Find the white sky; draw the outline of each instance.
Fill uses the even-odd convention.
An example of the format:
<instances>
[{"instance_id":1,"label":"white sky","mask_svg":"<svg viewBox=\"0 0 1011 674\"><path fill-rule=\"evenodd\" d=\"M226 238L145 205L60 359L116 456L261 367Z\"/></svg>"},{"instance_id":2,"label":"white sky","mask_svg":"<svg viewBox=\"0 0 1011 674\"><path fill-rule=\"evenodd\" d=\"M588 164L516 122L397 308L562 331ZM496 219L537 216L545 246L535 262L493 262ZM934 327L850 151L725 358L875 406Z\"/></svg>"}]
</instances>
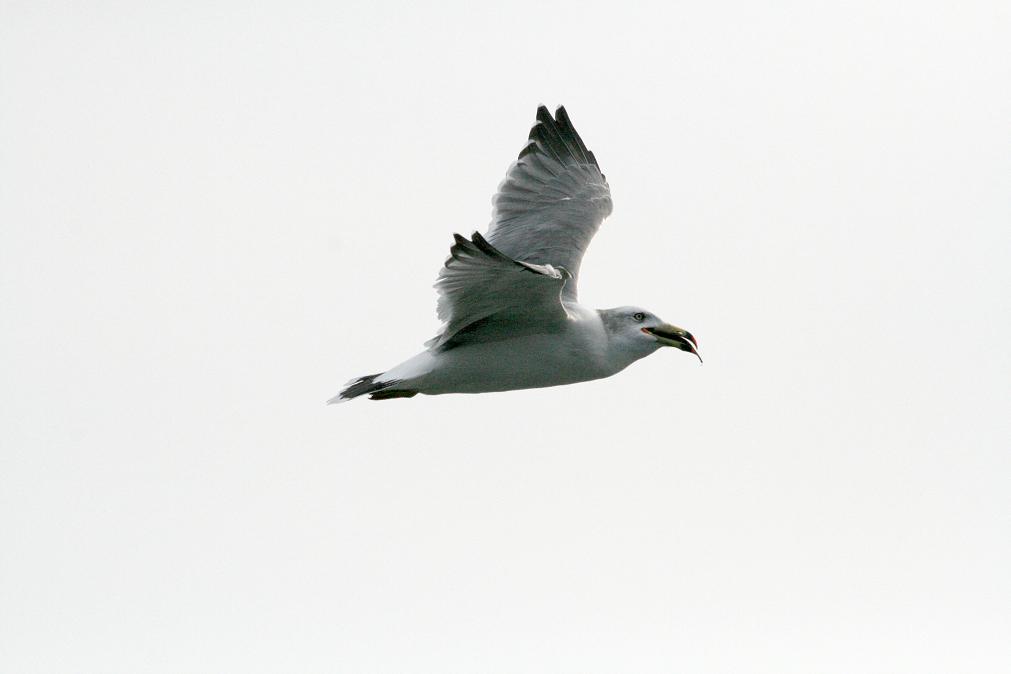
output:
<instances>
[{"instance_id":1,"label":"white sky","mask_svg":"<svg viewBox=\"0 0 1011 674\"><path fill-rule=\"evenodd\" d=\"M0 671L19 672L669 673L1011 672L1011 430L1008 385L1011 375L1010 9L1008 3L654 3L440 3L2 3L0 17ZM538 104L564 104L610 180L615 206L583 264L580 299L593 307L640 304L697 335L706 362L666 349L608 380L559 389L323 406L347 378L386 369L416 352L436 330L432 284L454 233L486 227L492 192L523 143Z\"/></svg>"}]
</instances>

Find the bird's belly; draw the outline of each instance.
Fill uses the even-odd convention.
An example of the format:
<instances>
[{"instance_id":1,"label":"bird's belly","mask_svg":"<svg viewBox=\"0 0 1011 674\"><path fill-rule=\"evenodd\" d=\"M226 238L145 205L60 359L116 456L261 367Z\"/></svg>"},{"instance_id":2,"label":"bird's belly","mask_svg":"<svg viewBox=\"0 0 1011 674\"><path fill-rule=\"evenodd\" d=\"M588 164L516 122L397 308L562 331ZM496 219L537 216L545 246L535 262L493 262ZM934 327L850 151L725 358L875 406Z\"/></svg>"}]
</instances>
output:
<instances>
[{"instance_id":1,"label":"bird's belly","mask_svg":"<svg viewBox=\"0 0 1011 674\"><path fill-rule=\"evenodd\" d=\"M464 345L439 354L437 366L425 376L421 391L430 394L455 393L476 393L556 386L597 379L612 374L600 366L600 354L583 340L554 335L539 335L487 343Z\"/></svg>"}]
</instances>

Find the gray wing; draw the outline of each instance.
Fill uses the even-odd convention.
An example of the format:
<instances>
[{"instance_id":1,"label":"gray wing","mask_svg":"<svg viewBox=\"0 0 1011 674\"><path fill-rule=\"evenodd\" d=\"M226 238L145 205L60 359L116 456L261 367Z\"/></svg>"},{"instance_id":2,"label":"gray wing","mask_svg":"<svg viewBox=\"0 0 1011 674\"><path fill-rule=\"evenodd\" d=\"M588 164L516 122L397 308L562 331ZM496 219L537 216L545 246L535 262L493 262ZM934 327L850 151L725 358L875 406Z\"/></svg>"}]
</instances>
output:
<instances>
[{"instance_id":1,"label":"gray wing","mask_svg":"<svg viewBox=\"0 0 1011 674\"><path fill-rule=\"evenodd\" d=\"M549 265L541 265L514 260L500 252L476 231L469 240L455 233L455 243L435 285L439 295L437 307L438 317L445 322L442 332L425 345L434 350L450 348L465 342L502 339L532 332L550 331L563 325L569 316L561 303L560 294L569 276L567 272Z\"/></svg>"},{"instance_id":2,"label":"gray wing","mask_svg":"<svg viewBox=\"0 0 1011 674\"><path fill-rule=\"evenodd\" d=\"M537 112L537 122L531 130L528 143L508 172L493 200L493 219L488 231L487 240L506 255L520 261L565 268L573 277L566 285L561 296L567 301L577 301L576 281L583 254L601 223L613 211L609 187L592 152L588 150L573 127L564 107L558 107L554 119L543 105Z\"/></svg>"}]
</instances>

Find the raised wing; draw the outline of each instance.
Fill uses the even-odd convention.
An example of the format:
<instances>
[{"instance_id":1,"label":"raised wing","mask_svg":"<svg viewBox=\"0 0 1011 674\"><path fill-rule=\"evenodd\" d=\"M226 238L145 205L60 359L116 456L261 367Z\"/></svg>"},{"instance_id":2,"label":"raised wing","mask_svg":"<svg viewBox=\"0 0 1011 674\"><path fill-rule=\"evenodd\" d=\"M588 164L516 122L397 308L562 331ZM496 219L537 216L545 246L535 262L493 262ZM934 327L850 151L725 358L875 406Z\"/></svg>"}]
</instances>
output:
<instances>
[{"instance_id":1,"label":"raised wing","mask_svg":"<svg viewBox=\"0 0 1011 674\"><path fill-rule=\"evenodd\" d=\"M609 187L592 152L588 150L573 127L564 107L558 107L554 119L543 105L537 112L537 122L531 130L528 143L508 172L493 200L493 220L488 231L487 240L504 254L519 261L564 268L574 277L565 284L562 296L566 301L577 301L576 282L583 254L601 223L613 211Z\"/></svg>"},{"instance_id":2,"label":"raised wing","mask_svg":"<svg viewBox=\"0 0 1011 674\"><path fill-rule=\"evenodd\" d=\"M518 335L533 331L547 331L560 328L568 317L560 299L562 289L569 277L568 273L549 265L541 265L514 260L500 252L476 231L470 240L454 233L455 243L435 285L439 295L437 307L438 317L445 322L442 333L425 344L432 349L449 348L465 341L485 341Z\"/></svg>"}]
</instances>

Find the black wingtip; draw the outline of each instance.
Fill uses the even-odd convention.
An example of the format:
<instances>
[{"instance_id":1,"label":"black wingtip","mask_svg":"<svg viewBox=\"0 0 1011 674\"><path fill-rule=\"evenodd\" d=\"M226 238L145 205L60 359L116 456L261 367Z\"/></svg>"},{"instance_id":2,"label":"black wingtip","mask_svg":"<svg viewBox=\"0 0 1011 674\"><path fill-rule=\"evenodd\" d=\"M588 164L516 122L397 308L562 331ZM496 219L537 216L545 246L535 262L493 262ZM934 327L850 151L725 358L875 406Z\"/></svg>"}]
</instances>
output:
<instances>
[{"instance_id":1,"label":"black wingtip","mask_svg":"<svg viewBox=\"0 0 1011 674\"><path fill-rule=\"evenodd\" d=\"M554 125L554 119L546 106L542 105L537 107L536 121L531 128L528 138L531 141L543 140L543 129Z\"/></svg>"},{"instance_id":2,"label":"black wingtip","mask_svg":"<svg viewBox=\"0 0 1011 674\"><path fill-rule=\"evenodd\" d=\"M542 154L563 164L576 163L588 163L599 169L599 165L575 129L564 105L558 106L553 117L545 105L540 105L537 109L536 120L529 132L527 145L519 152L518 160L532 154Z\"/></svg>"},{"instance_id":3,"label":"black wingtip","mask_svg":"<svg viewBox=\"0 0 1011 674\"><path fill-rule=\"evenodd\" d=\"M471 240L474 245L481 251L488 254L493 254L502 255L478 232L476 231L472 233Z\"/></svg>"},{"instance_id":4,"label":"black wingtip","mask_svg":"<svg viewBox=\"0 0 1011 674\"><path fill-rule=\"evenodd\" d=\"M568 133L570 133L575 136L578 136L575 131L567 112L564 106L558 106L555 115L555 119L557 124Z\"/></svg>"},{"instance_id":5,"label":"black wingtip","mask_svg":"<svg viewBox=\"0 0 1011 674\"><path fill-rule=\"evenodd\" d=\"M462 253L472 252L473 246L470 241L458 233L454 233L453 235L455 243L450 249L450 255L445 261L444 266L448 269L454 260L461 260Z\"/></svg>"},{"instance_id":6,"label":"black wingtip","mask_svg":"<svg viewBox=\"0 0 1011 674\"><path fill-rule=\"evenodd\" d=\"M474 245L484 254L504 260L514 262L513 259L505 255L491 244L487 240L483 235L476 231L472 235L471 240Z\"/></svg>"},{"instance_id":7,"label":"black wingtip","mask_svg":"<svg viewBox=\"0 0 1011 674\"><path fill-rule=\"evenodd\" d=\"M536 151L537 147L535 140L528 140L527 144L520 152L517 159L521 159L527 155L532 153Z\"/></svg>"}]
</instances>

